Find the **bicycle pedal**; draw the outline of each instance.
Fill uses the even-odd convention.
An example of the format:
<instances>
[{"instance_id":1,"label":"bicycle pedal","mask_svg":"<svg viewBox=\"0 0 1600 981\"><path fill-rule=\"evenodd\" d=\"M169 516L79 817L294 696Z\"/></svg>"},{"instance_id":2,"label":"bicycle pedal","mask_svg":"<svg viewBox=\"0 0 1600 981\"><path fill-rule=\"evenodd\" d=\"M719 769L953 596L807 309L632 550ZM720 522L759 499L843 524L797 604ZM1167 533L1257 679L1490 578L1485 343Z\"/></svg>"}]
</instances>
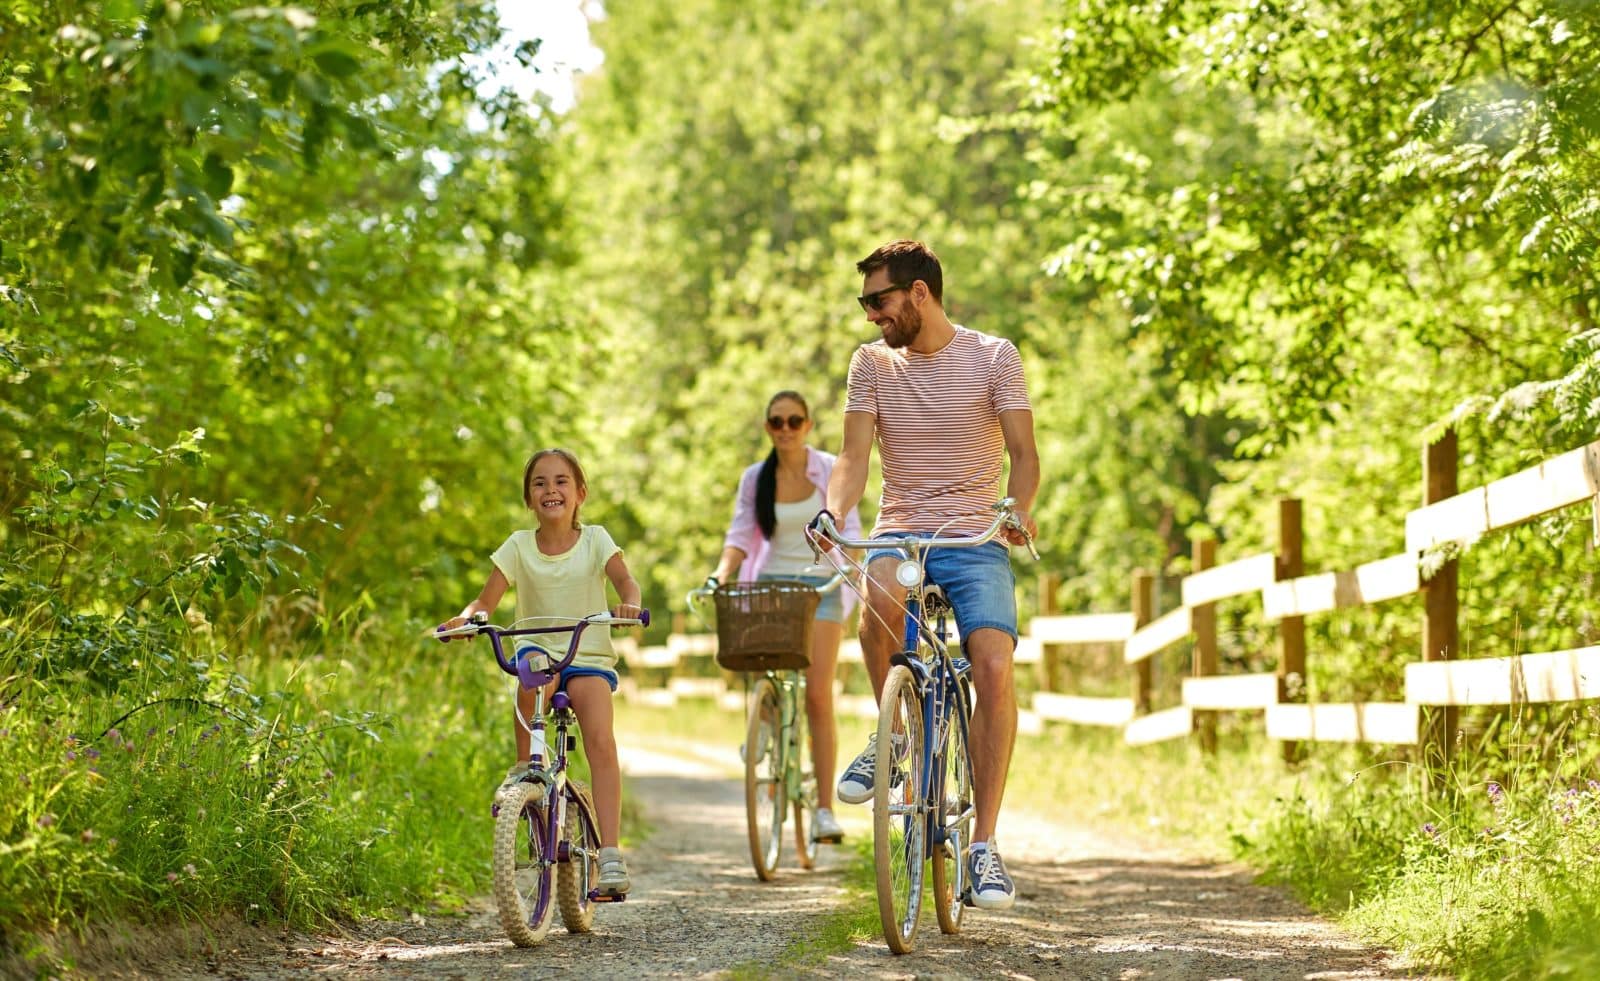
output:
<instances>
[{"instance_id":1,"label":"bicycle pedal","mask_svg":"<svg viewBox=\"0 0 1600 981\"><path fill-rule=\"evenodd\" d=\"M626 893L603 893L596 890L591 892L589 897L591 902L603 903L622 902L626 900Z\"/></svg>"}]
</instances>

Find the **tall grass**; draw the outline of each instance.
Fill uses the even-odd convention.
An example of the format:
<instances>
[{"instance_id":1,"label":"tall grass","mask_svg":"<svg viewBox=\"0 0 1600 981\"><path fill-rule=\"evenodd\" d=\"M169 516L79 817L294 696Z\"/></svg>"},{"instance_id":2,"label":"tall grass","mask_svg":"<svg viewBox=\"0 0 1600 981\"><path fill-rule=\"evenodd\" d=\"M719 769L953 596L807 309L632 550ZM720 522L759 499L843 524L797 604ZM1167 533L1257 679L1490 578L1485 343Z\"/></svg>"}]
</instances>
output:
<instances>
[{"instance_id":1,"label":"tall grass","mask_svg":"<svg viewBox=\"0 0 1600 981\"><path fill-rule=\"evenodd\" d=\"M79 671L40 678L16 642L0 651L0 781L13 792L0 797L0 936L12 950L27 951L36 935L104 920L165 921L231 912L247 919L305 925L335 918L415 907L448 908L485 886L490 875L490 794L512 757L510 687L483 643L442 646L419 639L421 624L391 626L324 640L316 647L234 658L193 645L181 653L157 647L122 653L123 670L114 686L103 685L92 659Z\"/></svg>"}]
</instances>

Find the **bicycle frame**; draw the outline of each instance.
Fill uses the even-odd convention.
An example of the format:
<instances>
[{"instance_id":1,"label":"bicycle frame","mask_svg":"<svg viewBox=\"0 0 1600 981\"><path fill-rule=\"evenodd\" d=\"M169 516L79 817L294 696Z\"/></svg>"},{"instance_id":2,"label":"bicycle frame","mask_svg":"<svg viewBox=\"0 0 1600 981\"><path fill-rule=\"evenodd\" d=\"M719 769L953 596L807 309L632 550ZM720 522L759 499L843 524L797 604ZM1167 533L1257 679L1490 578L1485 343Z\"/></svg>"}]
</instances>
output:
<instances>
[{"instance_id":1,"label":"bicycle frame","mask_svg":"<svg viewBox=\"0 0 1600 981\"><path fill-rule=\"evenodd\" d=\"M970 675L970 662L951 657L948 650L946 613L942 610L931 627L923 618L926 583L908 590L903 648L890 658L890 665L903 665L911 671L920 696L923 725L923 757L929 761L917 790L925 824L924 858L932 858L948 838L947 817L940 808L927 805L944 800L946 736L951 724L959 725L969 773L972 765L968 719L970 707L962 704L961 682ZM924 549L912 548L912 559L922 565ZM958 868L958 880L964 877L964 862ZM956 841L957 854L966 843ZM922 657L923 649L931 652L933 657Z\"/></svg>"}]
</instances>

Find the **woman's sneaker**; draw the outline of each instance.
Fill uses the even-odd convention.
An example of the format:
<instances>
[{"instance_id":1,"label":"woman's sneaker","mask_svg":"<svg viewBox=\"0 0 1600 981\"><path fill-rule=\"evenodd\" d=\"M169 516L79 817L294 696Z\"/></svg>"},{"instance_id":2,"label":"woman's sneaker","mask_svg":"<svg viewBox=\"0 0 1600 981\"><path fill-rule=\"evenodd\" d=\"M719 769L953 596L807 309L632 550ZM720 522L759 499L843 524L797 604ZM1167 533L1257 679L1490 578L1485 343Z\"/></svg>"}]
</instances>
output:
<instances>
[{"instance_id":1,"label":"woman's sneaker","mask_svg":"<svg viewBox=\"0 0 1600 981\"><path fill-rule=\"evenodd\" d=\"M998 852L988 845L971 847L968 854L968 872L972 905L986 910L1001 910L1010 908L1015 902L1015 887Z\"/></svg>"},{"instance_id":2,"label":"woman's sneaker","mask_svg":"<svg viewBox=\"0 0 1600 981\"><path fill-rule=\"evenodd\" d=\"M843 841L844 835L843 829L829 808L818 808L815 812L812 824L811 839L820 843L837 844Z\"/></svg>"},{"instance_id":3,"label":"woman's sneaker","mask_svg":"<svg viewBox=\"0 0 1600 981\"><path fill-rule=\"evenodd\" d=\"M622 896L629 892L631 885L627 867L618 847L601 847L600 852L600 872L597 889L600 894L610 896Z\"/></svg>"}]
</instances>

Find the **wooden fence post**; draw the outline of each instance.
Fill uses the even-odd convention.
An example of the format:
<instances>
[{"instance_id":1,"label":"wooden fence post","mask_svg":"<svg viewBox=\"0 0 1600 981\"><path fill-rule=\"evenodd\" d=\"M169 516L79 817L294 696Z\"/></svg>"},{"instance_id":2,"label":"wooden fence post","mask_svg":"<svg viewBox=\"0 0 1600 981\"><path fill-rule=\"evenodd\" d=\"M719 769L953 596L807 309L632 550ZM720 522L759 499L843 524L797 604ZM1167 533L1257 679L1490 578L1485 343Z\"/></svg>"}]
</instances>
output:
<instances>
[{"instance_id":1,"label":"wooden fence post","mask_svg":"<svg viewBox=\"0 0 1600 981\"><path fill-rule=\"evenodd\" d=\"M1148 571L1139 568L1133 572L1131 591L1131 606L1134 618L1135 631L1153 621L1153 596L1154 576ZM1151 708L1152 692L1152 658L1146 657L1135 663L1132 687L1132 696L1135 716L1148 714Z\"/></svg>"},{"instance_id":2,"label":"wooden fence post","mask_svg":"<svg viewBox=\"0 0 1600 981\"><path fill-rule=\"evenodd\" d=\"M1192 675L1196 678L1214 676L1218 671L1218 651L1215 603L1205 603L1191 609L1191 627L1194 637L1192 664ZM1216 712L1196 711L1194 715L1194 728L1201 750L1208 754L1216 752ZM1216 539L1196 539L1192 545L1192 572L1199 572L1215 566Z\"/></svg>"},{"instance_id":3,"label":"wooden fence post","mask_svg":"<svg viewBox=\"0 0 1600 981\"><path fill-rule=\"evenodd\" d=\"M1058 692L1063 690L1062 646L1055 644L1042 644L1040 652L1037 679L1040 689L1049 692ZM1039 574L1036 616L1050 616L1056 613L1055 591L1059 578L1055 573L1046 572Z\"/></svg>"},{"instance_id":4,"label":"wooden fence post","mask_svg":"<svg viewBox=\"0 0 1600 981\"><path fill-rule=\"evenodd\" d=\"M1424 662L1454 660L1458 647L1458 560L1450 559L1424 585L1424 616L1422 628L1422 655ZM1424 707L1421 723L1421 747L1425 774L1431 787L1444 787L1445 772L1453 753L1453 741L1458 725L1458 709L1453 706ZM1458 439L1455 431L1451 430L1423 448L1423 505L1432 504L1456 495L1458 474Z\"/></svg>"},{"instance_id":5,"label":"wooden fence post","mask_svg":"<svg viewBox=\"0 0 1600 981\"><path fill-rule=\"evenodd\" d=\"M1280 657L1277 670L1279 681L1279 701L1305 701L1306 682L1304 617L1283 617L1279 622ZM1279 581L1296 578L1304 573L1303 548L1303 520L1302 503L1298 498L1279 499L1279 538L1276 577ZM1292 763L1301 757L1301 745L1294 741L1284 741L1282 745L1283 760Z\"/></svg>"}]
</instances>

